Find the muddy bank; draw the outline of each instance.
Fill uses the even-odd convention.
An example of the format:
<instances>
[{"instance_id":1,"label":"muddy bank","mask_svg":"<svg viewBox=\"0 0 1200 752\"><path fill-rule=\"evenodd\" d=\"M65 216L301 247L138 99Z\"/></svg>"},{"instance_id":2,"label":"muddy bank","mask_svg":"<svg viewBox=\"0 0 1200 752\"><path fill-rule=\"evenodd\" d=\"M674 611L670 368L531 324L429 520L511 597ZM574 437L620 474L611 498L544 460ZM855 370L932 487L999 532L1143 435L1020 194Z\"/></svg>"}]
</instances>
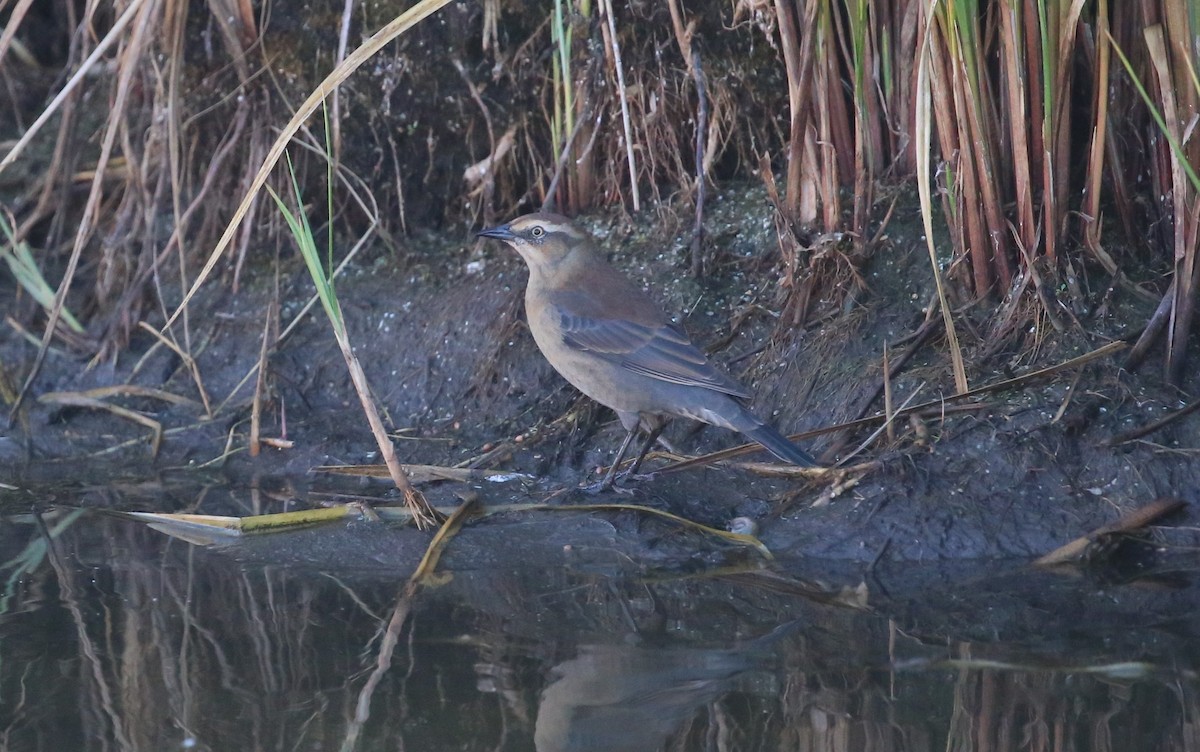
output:
<instances>
[{"instance_id":1,"label":"muddy bank","mask_svg":"<svg viewBox=\"0 0 1200 752\"><path fill-rule=\"evenodd\" d=\"M1160 387L1156 373L1124 373L1117 356L976 401L969 410L909 421L872 443L861 458L877 462L867 471L814 480L764 478L744 469L709 466L637 485L635 500L718 526L739 515L755 518L769 547L788 554L862 561L1039 555L1162 495L1195 502L1200 473L1193 459L1200 437L1195 417L1175 422L1141 440L1106 447L1115 436L1182 407L1179 394ZM490 464L524 473L533 479L475 488L485 504L538 500L593 478L619 442L622 431L611 414L577 395L540 357L522 321L523 263L501 248L471 243L468 228L413 240L403 248L375 248L337 282L354 342L404 462L454 465L506 445ZM170 468L196 468L265 492L261 511L307 501L315 491L351 491L386 497L385 486L349 484L307 474L317 464L375 462L372 442L325 322L310 316L273 348L269 361L263 433L292 443L252 459L243 452L266 311L274 298L276 268L256 268L237 295L211 284L189 314L197 368L215 418L205 417L193 372L146 334L125 355L89 369L67 353L52 352L35 389L37 394L127 384L160 388L195 401L181 406L138 395L105 398L153 417L165 430L159 456L150 457L146 428L95 410L37 401L4 443L7 483L30 488L89 468L81 482L94 483L106 475L146 478ZM776 325L783 294L769 206L759 190L729 190L713 198L706 228L712 272L701 282L687 276L687 223L666 213L585 218L617 264L645 285L684 326L757 395L752 408L788 433L835 425L857 417L880 384L884 342L896 359L925 320L932 287L924 244L904 202L886 231L889 241L811 307L810 324L798 332ZM1094 312L1079 312L1065 332L1037 322L1026 331L996 337L967 305L958 317L972 387L1062 361L1132 333L1149 316L1144 303L1110 291ZM924 342L891 384L895 404L922 402L954 393L943 337ZM277 267L281 323L289 324L311 292L301 263L287 257ZM666 436L689 454L738 444L732 433L677 422ZM6 364L29 365L35 348L6 329L0 354ZM445 483L425 489L435 502L455 504L460 487ZM833 460L865 440L874 428L862 428L840 439ZM814 454L827 451L838 436L832 433L803 442ZM1184 534L1159 532L1167 543L1183 543ZM883 410L881 397L865 409L868 415ZM1195 520L1187 513L1170 521L1178 526ZM555 497L567 504L580 497L573 492Z\"/></svg>"}]
</instances>

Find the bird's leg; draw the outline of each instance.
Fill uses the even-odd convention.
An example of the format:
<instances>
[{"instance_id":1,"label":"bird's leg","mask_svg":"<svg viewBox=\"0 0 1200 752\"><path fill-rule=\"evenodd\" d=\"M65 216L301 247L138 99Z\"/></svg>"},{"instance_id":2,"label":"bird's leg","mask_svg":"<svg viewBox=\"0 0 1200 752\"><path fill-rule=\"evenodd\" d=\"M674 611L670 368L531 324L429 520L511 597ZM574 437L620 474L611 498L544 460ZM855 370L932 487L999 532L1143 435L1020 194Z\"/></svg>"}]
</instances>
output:
<instances>
[{"instance_id":1,"label":"bird's leg","mask_svg":"<svg viewBox=\"0 0 1200 752\"><path fill-rule=\"evenodd\" d=\"M638 430L636 422L628 432L620 447L614 460L600 483L586 486L582 489L590 493L597 493L612 489L618 492L628 492L614 486L617 469L621 462Z\"/></svg>"},{"instance_id":2,"label":"bird's leg","mask_svg":"<svg viewBox=\"0 0 1200 752\"><path fill-rule=\"evenodd\" d=\"M647 438L631 468L622 476L626 478L633 477L637 477L641 465L649 451L663 431L667 422L663 422L658 425L649 431ZM653 473L647 475L653 475Z\"/></svg>"}]
</instances>

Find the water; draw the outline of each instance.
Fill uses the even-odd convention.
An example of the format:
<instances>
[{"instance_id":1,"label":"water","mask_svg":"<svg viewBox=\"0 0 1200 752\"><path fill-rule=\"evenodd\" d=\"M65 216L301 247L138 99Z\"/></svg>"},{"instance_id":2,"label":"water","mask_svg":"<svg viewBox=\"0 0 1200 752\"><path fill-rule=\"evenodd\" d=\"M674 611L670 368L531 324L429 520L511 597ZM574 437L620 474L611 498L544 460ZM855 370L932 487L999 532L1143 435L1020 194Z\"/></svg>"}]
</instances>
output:
<instances>
[{"instance_id":1,"label":"water","mask_svg":"<svg viewBox=\"0 0 1200 752\"><path fill-rule=\"evenodd\" d=\"M411 588L406 583L430 535L383 524L341 523L207 547L193 545L129 520L59 506L40 515L10 512L0 526L0 749L7 750L744 750L1200 750L1195 599L1189 575L1178 571L1113 580L1035 572L1018 563L866 566L790 560L765 568L758 557L628 514L512 515L475 522L451 542L439 570L445 581ZM185 499L191 510L217 513L240 497L207 491ZM181 506L177 491L161 507Z\"/></svg>"}]
</instances>

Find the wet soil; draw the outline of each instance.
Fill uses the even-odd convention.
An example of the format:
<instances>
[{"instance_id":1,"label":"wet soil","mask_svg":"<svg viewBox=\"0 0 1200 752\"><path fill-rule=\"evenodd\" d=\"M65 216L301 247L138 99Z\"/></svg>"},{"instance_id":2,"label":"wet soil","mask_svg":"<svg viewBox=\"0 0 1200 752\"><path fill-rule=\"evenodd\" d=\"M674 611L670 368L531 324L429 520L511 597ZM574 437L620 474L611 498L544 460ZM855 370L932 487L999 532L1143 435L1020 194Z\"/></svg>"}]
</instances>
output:
<instances>
[{"instance_id":1,"label":"wet soil","mask_svg":"<svg viewBox=\"0 0 1200 752\"><path fill-rule=\"evenodd\" d=\"M720 527L738 515L754 518L769 548L790 555L865 562L1036 556L1117 518L1121 513L1167 495L1197 502L1200 418L1184 418L1136 442L1105 446L1117 434L1160 418L1184 404L1182 393L1163 387L1153 369L1122 371L1119 355L975 401L973 409L898 425L895 440L876 439L860 458L876 462L869 469L815 480L766 478L736 466L710 466L634 484L634 500ZM523 263L506 249L473 242L466 227L411 239L401 248L376 248L354 262L337 283L353 341L404 462L453 465L506 446L490 463L531 477L473 488L486 505L551 498L566 505L585 497L572 490L607 462L623 433L611 413L576 393L542 360L522 320ZM26 490L65 480L92 485L192 468L265 493L262 512L347 492L388 498L387 486L335 480L308 473L314 465L375 462L373 443L325 321L311 313L270 352L263 434L292 442L251 459L243 450L267 310L276 299L286 326L312 292L301 262L286 257L275 267L254 268L236 295L217 282L206 287L189 312L192 348L215 418L197 408L126 396L110 400L154 417L166 430L160 453L152 458L145 428L98 411L32 402L24 426L0 441L6 483ZM756 393L752 408L788 433L816 429L882 411L882 398L866 405L880 383L884 342L895 359L926 318L932 287L926 249L905 196L878 250L855 259L858 276L833 277L827 298L813 302L806 326L794 329L779 324L781 266L769 207L759 189L726 189L712 200L706 226L709 275L699 282L687 275L690 229L666 209L636 217L613 214L582 219L619 265L648 288L699 342L718 345L714 356ZM1134 333L1150 313L1145 303L1096 281L1061 333L1035 314L1014 334L990 337L981 307L964 306L957 318L972 387L1056 363ZM195 381L180 359L145 335L115 361L91 366L60 350L52 351L35 389L37 394L131 383L157 387L200 401ZM936 399L954 392L944 339L934 335L891 383L895 403ZM735 434L678 421L666 436L679 449L694 454L740 444ZM1184 512L1154 534L1163 546L1190 546L1194 512ZM0 350L5 364L30 364L35 347L5 330ZM446 483L424 489L435 503L456 504L463 486ZM842 456L874 430L868 427L847 435L831 459ZM802 441L814 454L828 450L836 433ZM849 257L844 245L831 244L824 252ZM637 538L638 523L617 522Z\"/></svg>"}]
</instances>

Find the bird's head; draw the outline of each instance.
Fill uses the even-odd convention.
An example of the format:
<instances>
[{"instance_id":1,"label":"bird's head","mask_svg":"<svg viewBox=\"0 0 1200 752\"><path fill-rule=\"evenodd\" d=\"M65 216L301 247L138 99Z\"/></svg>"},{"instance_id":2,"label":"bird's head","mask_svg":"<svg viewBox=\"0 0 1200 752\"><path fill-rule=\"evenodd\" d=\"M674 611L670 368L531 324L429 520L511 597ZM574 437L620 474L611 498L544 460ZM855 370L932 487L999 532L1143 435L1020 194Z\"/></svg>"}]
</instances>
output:
<instances>
[{"instance_id":1,"label":"bird's head","mask_svg":"<svg viewBox=\"0 0 1200 752\"><path fill-rule=\"evenodd\" d=\"M496 239L505 242L519 253L533 271L548 271L568 256L572 250L587 242L588 238L565 217L551 213L534 213L522 216L506 224L480 231L476 236Z\"/></svg>"}]
</instances>

